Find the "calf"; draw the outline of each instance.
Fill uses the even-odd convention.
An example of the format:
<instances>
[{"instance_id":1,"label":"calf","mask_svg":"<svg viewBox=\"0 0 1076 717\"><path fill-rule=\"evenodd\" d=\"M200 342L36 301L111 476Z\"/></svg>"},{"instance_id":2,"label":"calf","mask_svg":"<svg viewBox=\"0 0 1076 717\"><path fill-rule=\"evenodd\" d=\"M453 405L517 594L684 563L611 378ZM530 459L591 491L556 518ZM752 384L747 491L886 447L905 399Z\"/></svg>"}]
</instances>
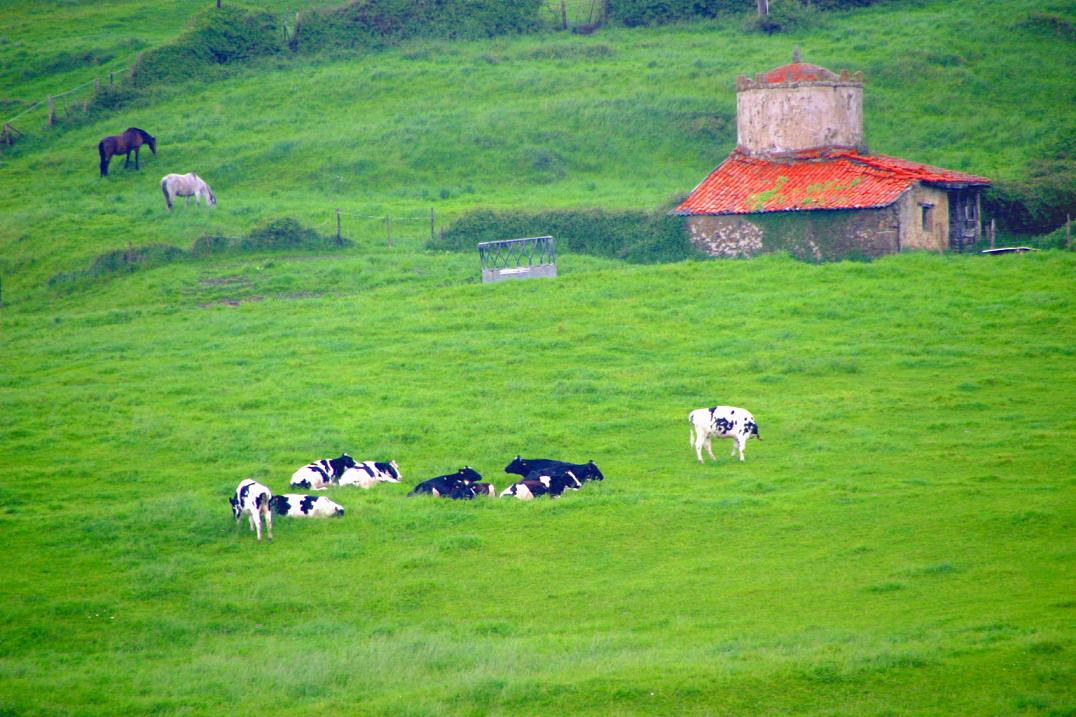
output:
<instances>
[{"instance_id":1,"label":"calf","mask_svg":"<svg viewBox=\"0 0 1076 717\"><path fill-rule=\"evenodd\" d=\"M506 497L513 496L521 500L529 500L535 497L548 494L551 498L559 496L567 489L578 490L582 484L572 472L568 470L551 475L542 475L536 478L530 478L514 483L501 493L499 497ZM532 476L538 473L533 471Z\"/></svg>"},{"instance_id":2,"label":"calf","mask_svg":"<svg viewBox=\"0 0 1076 717\"><path fill-rule=\"evenodd\" d=\"M470 499L474 497L473 484L482 480L481 475L471 467L465 466L455 473L435 477L422 482L416 486L408 495L408 497L421 494L428 494L455 499Z\"/></svg>"},{"instance_id":3,"label":"calf","mask_svg":"<svg viewBox=\"0 0 1076 717\"><path fill-rule=\"evenodd\" d=\"M689 416L690 430L690 443L696 451L699 463L703 463L702 450L704 446L712 459L716 459L712 451L711 442L713 438L729 438L734 440L734 446L731 455L736 455L738 449L740 461L744 461L744 448L747 441L753 437L761 440L755 420L751 413L742 408L727 406L718 406L710 408L701 408L690 412Z\"/></svg>"},{"instance_id":4,"label":"calf","mask_svg":"<svg viewBox=\"0 0 1076 717\"><path fill-rule=\"evenodd\" d=\"M571 470L582 483L591 480L604 480L604 476L593 460L583 464L578 464L548 459L525 459L518 455L504 470L507 473L514 473L529 479L534 477L535 473L544 474L560 471Z\"/></svg>"},{"instance_id":5,"label":"calf","mask_svg":"<svg viewBox=\"0 0 1076 717\"><path fill-rule=\"evenodd\" d=\"M343 507L324 496L318 496L298 494L281 494L272 497L269 501L269 506L271 510L279 515L291 517L301 517L318 518L343 516L345 511Z\"/></svg>"},{"instance_id":6,"label":"calf","mask_svg":"<svg viewBox=\"0 0 1076 717\"><path fill-rule=\"evenodd\" d=\"M328 487L337 481L346 469L353 467L357 464L352 457L345 453L337 458L331 459L322 459L311 463L297 470L291 478L290 485L303 488L320 490Z\"/></svg>"},{"instance_id":7,"label":"calf","mask_svg":"<svg viewBox=\"0 0 1076 717\"><path fill-rule=\"evenodd\" d=\"M244 479L237 487L234 497L229 499L235 519L238 524L243 514L248 514L251 530L256 532L258 542L262 533L261 524L262 515L264 518L268 540L272 542L272 514L270 510L270 502L273 496L270 490L265 486L251 479Z\"/></svg>"},{"instance_id":8,"label":"calf","mask_svg":"<svg viewBox=\"0 0 1076 717\"><path fill-rule=\"evenodd\" d=\"M367 489L380 482L386 482L399 483L402 477L395 460L387 463L381 462L365 461L346 469L336 482L341 486L355 485Z\"/></svg>"}]
</instances>

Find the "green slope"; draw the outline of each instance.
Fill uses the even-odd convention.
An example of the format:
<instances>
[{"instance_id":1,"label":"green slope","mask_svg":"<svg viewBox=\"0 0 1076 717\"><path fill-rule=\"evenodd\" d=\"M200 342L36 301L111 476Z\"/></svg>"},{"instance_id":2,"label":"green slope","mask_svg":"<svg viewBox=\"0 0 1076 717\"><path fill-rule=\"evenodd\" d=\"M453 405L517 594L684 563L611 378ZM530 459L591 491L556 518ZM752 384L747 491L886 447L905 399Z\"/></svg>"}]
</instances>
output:
<instances>
[{"instance_id":1,"label":"green slope","mask_svg":"<svg viewBox=\"0 0 1076 717\"><path fill-rule=\"evenodd\" d=\"M867 71L867 136L874 150L994 176L1013 176L1071 129L1067 46L1022 24L1036 3L1014 1L983 7L941 2L893 3L835 16L819 29L789 37L745 36L726 23L463 43L412 43L385 52L257 62L214 84L163 88L120 114L36 134L0 156L0 705L0 715L221 715L269 711L281 715L1066 715L1075 711L1072 526L1076 513L1073 255L1060 252L1001 257L909 255L815 266L780 257L643 266L563 253L559 279L481 286L476 255L424 251L431 206L443 222L475 206L655 208L693 186L732 146L733 77L784 63L794 42L812 62ZM341 521L276 522L271 546L233 523L226 501L240 479L254 477L282 493L295 467L346 449L361 459L398 459L405 485L328 492L349 511ZM108 250L163 243L187 248L204 233L240 236L262 221L288 214L329 234L339 206L351 248L215 256L89 281L47 283ZM469 463L503 488L503 467L516 453L598 462L609 479L552 502L408 500L411 484ZM765 440L749 444L742 464L715 445L720 461L698 466L688 445L687 411L722 402L753 410ZM75 38L67 12L92 11L104 19L95 46L160 42L183 26L178 8L161 5L144 35L107 26L133 9L121 3L55 4L27 32ZM134 124L160 136L160 154L143 156L143 168L97 178L96 140ZM216 209L166 211L157 184L166 171L202 173L221 199Z\"/></svg>"}]
</instances>

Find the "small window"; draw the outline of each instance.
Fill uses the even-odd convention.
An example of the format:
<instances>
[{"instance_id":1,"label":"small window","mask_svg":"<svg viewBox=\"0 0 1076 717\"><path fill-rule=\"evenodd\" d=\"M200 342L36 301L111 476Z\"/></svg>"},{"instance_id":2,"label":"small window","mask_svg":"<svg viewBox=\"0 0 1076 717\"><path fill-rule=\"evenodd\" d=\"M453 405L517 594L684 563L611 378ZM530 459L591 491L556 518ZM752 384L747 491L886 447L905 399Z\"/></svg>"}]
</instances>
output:
<instances>
[{"instance_id":1,"label":"small window","mask_svg":"<svg viewBox=\"0 0 1076 717\"><path fill-rule=\"evenodd\" d=\"M922 219L922 229L925 231L933 231L933 215L934 205L930 204L920 204Z\"/></svg>"}]
</instances>

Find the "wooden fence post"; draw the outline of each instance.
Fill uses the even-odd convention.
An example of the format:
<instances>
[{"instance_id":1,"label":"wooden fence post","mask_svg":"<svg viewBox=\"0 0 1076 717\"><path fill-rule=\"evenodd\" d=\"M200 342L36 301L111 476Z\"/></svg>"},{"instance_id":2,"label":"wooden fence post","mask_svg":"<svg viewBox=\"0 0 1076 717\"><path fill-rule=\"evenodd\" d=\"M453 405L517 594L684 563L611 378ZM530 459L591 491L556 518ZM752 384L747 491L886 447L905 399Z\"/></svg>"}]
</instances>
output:
<instances>
[{"instance_id":1,"label":"wooden fence post","mask_svg":"<svg viewBox=\"0 0 1076 717\"><path fill-rule=\"evenodd\" d=\"M431 243L435 242L435 209L431 206L430 217L430 221Z\"/></svg>"},{"instance_id":2,"label":"wooden fence post","mask_svg":"<svg viewBox=\"0 0 1076 717\"><path fill-rule=\"evenodd\" d=\"M341 220L340 208L337 208L336 211L337 234L336 236L337 244L342 246Z\"/></svg>"},{"instance_id":3,"label":"wooden fence post","mask_svg":"<svg viewBox=\"0 0 1076 717\"><path fill-rule=\"evenodd\" d=\"M109 75L109 83L110 85L114 84L114 72L110 70Z\"/></svg>"},{"instance_id":4,"label":"wooden fence post","mask_svg":"<svg viewBox=\"0 0 1076 717\"><path fill-rule=\"evenodd\" d=\"M995 248L996 234L996 228L995 219L992 217L990 227L990 248L993 249Z\"/></svg>"},{"instance_id":5,"label":"wooden fence post","mask_svg":"<svg viewBox=\"0 0 1076 717\"><path fill-rule=\"evenodd\" d=\"M560 6L561 10L562 29L567 31L568 25L566 9L566 0L561 0Z\"/></svg>"},{"instance_id":6,"label":"wooden fence post","mask_svg":"<svg viewBox=\"0 0 1076 717\"><path fill-rule=\"evenodd\" d=\"M48 125L50 126L55 123L55 98L49 94L48 99Z\"/></svg>"}]
</instances>

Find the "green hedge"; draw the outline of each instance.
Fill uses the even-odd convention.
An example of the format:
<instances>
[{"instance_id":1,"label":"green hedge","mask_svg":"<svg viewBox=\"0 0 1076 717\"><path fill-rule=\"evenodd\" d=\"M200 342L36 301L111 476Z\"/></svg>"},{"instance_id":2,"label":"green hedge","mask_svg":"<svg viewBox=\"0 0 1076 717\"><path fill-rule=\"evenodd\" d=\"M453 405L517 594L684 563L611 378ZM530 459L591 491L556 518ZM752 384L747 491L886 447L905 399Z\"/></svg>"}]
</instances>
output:
<instances>
[{"instance_id":1,"label":"green hedge","mask_svg":"<svg viewBox=\"0 0 1076 717\"><path fill-rule=\"evenodd\" d=\"M180 81L202 78L216 66L232 64L282 52L284 48L281 26L272 14L225 5L221 8L208 7L194 16L187 29L174 42L141 54L131 72L132 80L137 87L165 81Z\"/></svg>"},{"instance_id":2,"label":"green hedge","mask_svg":"<svg viewBox=\"0 0 1076 717\"><path fill-rule=\"evenodd\" d=\"M1031 163L1028 168L1026 177L1019 180L998 180L983 196L984 217L996 219L1000 229L1023 234L1047 234L1065 223L1067 214L1076 218L1076 136L1062 139L1051 156Z\"/></svg>"},{"instance_id":3,"label":"green hedge","mask_svg":"<svg viewBox=\"0 0 1076 717\"><path fill-rule=\"evenodd\" d=\"M355 0L339 7L300 12L297 24L293 18L289 45L294 51L313 52L336 48L377 47L415 37L443 39L474 39L534 31L540 28L539 13L544 0L514 0L510 3L499 0Z\"/></svg>"},{"instance_id":4,"label":"green hedge","mask_svg":"<svg viewBox=\"0 0 1076 717\"><path fill-rule=\"evenodd\" d=\"M443 238L430 242L429 248L459 251L474 251L480 242L549 235L554 237L558 251L568 251L622 259L634 263L670 262L701 256L688 241L683 219L660 212L584 210L567 209L532 212L477 210L464 215L445 230Z\"/></svg>"},{"instance_id":5,"label":"green hedge","mask_svg":"<svg viewBox=\"0 0 1076 717\"><path fill-rule=\"evenodd\" d=\"M60 273L49 278L49 285L54 286L120 273L128 273L161 265L222 252L255 252L284 249L324 250L352 245L352 241L329 236L320 236L315 230L304 227L293 218L285 217L265 222L255 227L244 237L232 237L205 235L196 240L188 252L172 245L156 244L111 251L96 257L86 269Z\"/></svg>"}]
</instances>

